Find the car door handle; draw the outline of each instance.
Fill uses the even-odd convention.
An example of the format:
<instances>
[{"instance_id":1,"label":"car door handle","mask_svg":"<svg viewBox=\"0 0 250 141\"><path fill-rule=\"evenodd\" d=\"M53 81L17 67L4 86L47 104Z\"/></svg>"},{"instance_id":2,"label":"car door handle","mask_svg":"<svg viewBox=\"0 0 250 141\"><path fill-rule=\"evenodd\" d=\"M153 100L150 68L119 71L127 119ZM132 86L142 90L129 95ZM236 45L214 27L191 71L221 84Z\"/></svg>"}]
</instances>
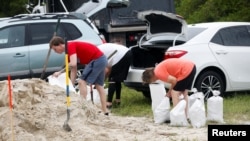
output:
<instances>
[{"instance_id":1,"label":"car door handle","mask_svg":"<svg viewBox=\"0 0 250 141\"><path fill-rule=\"evenodd\" d=\"M26 54L17 53L13 56L16 57L24 57L25 55Z\"/></svg>"},{"instance_id":2,"label":"car door handle","mask_svg":"<svg viewBox=\"0 0 250 141\"><path fill-rule=\"evenodd\" d=\"M220 50L216 51L216 54L220 55L221 54L225 55L225 54L229 53L227 51L223 50Z\"/></svg>"}]
</instances>

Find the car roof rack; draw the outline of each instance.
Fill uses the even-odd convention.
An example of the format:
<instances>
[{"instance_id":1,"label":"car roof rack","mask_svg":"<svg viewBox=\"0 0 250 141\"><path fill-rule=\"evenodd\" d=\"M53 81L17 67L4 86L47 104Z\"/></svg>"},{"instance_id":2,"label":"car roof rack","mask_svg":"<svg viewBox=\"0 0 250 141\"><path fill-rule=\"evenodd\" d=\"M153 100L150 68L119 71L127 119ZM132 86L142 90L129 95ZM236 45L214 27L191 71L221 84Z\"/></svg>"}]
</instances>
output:
<instances>
[{"instance_id":1,"label":"car roof rack","mask_svg":"<svg viewBox=\"0 0 250 141\"><path fill-rule=\"evenodd\" d=\"M59 19L57 18L66 19L79 19L86 20L87 16L81 13L69 12L65 13L44 13L28 14L19 14L14 16L10 18L7 19L12 21L11 22L17 21L28 20L33 20L50 19Z\"/></svg>"}]
</instances>

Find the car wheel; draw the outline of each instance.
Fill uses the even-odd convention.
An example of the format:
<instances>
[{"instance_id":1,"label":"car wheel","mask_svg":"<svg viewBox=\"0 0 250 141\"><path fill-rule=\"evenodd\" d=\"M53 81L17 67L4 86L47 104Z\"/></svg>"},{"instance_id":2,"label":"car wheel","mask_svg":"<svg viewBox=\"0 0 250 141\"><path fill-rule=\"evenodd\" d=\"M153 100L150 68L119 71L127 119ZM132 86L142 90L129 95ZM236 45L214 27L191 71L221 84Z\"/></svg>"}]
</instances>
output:
<instances>
[{"instance_id":1,"label":"car wheel","mask_svg":"<svg viewBox=\"0 0 250 141\"><path fill-rule=\"evenodd\" d=\"M204 96L205 101L206 100L213 95L212 91L215 90L221 91L220 92L220 96L224 96L223 95L225 85L223 80L222 78L217 72L213 71L207 71L199 75L194 86L199 92L203 92Z\"/></svg>"}]
</instances>

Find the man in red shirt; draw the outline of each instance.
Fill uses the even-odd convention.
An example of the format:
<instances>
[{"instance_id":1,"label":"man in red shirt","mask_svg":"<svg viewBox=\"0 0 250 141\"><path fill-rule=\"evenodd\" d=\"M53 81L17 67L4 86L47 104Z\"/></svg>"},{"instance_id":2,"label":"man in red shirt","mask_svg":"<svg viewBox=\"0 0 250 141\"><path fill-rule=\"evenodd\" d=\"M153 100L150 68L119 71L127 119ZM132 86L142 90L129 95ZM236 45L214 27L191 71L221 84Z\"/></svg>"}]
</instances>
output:
<instances>
[{"instance_id":1,"label":"man in red shirt","mask_svg":"<svg viewBox=\"0 0 250 141\"><path fill-rule=\"evenodd\" d=\"M106 109L106 97L104 87L105 73L105 69L107 65L107 59L103 52L99 50L96 46L92 44L87 42L77 41L69 41L68 44L69 68L70 66L70 78L72 83L74 84L76 80L77 74L77 66L78 60L80 64L85 65L85 67L81 77L80 78L78 82L79 86L80 94L82 97L86 99L87 93L87 85L90 84L95 84L95 86L100 96L101 103L102 107L102 110L106 116L108 113ZM65 45L64 40L60 37L56 36L51 39L50 44L51 49L53 49L56 53L61 54L66 51L65 50ZM60 75L60 72L56 72L52 75L56 76Z\"/></svg>"},{"instance_id":2,"label":"man in red shirt","mask_svg":"<svg viewBox=\"0 0 250 141\"><path fill-rule=\"evenodd\" d=\"M158 64L155 68L148 68L143 72L142 79L144 83L151 83L157 81L155 80L160 80L164 82L170 83L171 85L168 92L166 96L172 97L173 105L174 107L178 104L180 95L183 94L184 98L185 99L187 104L186 107L186 114L187 116L188 100L188 90L191 90L192 85L196 71L196 68L194 63L188 60L176 58L170 58L172 59L167 59Z\"/></svg>"}]
</instances>

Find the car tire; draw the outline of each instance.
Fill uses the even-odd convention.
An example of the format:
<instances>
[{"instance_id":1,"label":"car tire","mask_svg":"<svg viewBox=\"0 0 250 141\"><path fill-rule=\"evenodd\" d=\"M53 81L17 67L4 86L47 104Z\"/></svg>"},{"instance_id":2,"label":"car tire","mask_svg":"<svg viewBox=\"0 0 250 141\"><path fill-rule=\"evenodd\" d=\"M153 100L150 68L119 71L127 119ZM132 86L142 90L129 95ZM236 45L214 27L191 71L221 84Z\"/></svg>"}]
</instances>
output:
<instances>
[{"instance_id":1,"label":"car tire","mask_svg":"<svg viewBox=\"0 0 250 141\"><path fill-rule=\"evenodd\" d=\"M204 96L205 101L206 100L213 95L212 91L214 90L218 90L220 92L220 96L224 96L223 95L225 88L225 83L222 78L220 74L214 71L206 71L199 75L196 80L195 83L194 87L200 92L203 92Z\"/></svg>"}]
</instances>

